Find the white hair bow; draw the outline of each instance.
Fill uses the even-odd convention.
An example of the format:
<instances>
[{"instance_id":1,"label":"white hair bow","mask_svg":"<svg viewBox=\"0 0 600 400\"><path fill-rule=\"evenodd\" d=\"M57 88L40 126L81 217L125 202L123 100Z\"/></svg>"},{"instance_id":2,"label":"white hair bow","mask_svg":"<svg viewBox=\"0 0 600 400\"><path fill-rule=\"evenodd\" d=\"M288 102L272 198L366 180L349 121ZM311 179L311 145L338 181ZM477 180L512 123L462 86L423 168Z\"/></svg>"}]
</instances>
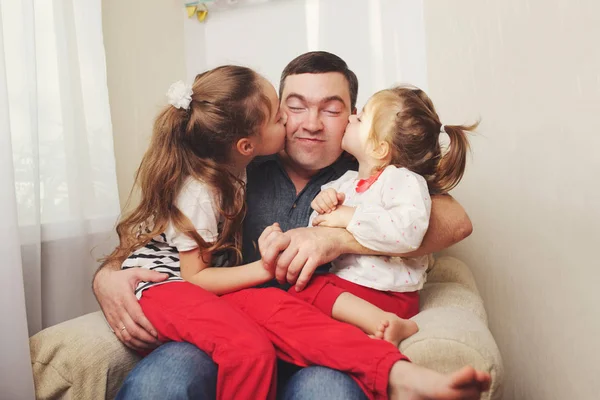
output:
<instances>
[{"instance_id":1,"label":"white hair bow","mask_svg":"<svg viewBox=\"0 0 600 400\"><path fill-rule=\"evenodd\" d=\"M188 110L192 99L191 97L193 93L191 85L187 85L181 80L172 84L169 88L166 94L169 104L173 105L174 107L179 109L182 108Z\"/></svg>"},{"instance_id":2,"label":"white hair bow","mask_svg":"<svg viewBox=\"0 0 600 400\"><path fill-rule=\"evenodd\" d=\"M449 135L446 133L444 124L443 126L442 124L438 140L438 141L440 148L441 155L442 157L446 155L450 149L451 141Z\"/></svg>"}]
</instances>

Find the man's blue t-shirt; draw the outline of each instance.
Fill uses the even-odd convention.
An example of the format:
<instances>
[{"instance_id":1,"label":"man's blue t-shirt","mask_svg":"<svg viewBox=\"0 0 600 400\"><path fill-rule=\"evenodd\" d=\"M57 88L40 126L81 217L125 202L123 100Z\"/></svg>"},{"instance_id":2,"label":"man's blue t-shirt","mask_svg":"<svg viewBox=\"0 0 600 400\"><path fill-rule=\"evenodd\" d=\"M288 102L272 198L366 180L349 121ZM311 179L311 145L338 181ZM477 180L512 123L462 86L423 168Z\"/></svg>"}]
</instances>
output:
<instances>
[{"instance_id":1,"label":"man's blue t-shirt","mask_svg":"<svg viewBox=\"0 0 600 400\"><path fill-rule=\"evenodd\" d=\"M290 229L307 226L312 210L310 205L312 201L320 191L322 185L339 178L347 171L357 169L357 162L345 153L331 165L322 169L319 173L314 176L300 193L296 194L296 188L284 169L279 156L272 156L255 159L247 168L247 182L246 191L247 211L244 223L242 252L245 264L260 259L260 253L257 245L258 239L265 228L278 221L284 232Z\"/></svg>"}]
</instances>

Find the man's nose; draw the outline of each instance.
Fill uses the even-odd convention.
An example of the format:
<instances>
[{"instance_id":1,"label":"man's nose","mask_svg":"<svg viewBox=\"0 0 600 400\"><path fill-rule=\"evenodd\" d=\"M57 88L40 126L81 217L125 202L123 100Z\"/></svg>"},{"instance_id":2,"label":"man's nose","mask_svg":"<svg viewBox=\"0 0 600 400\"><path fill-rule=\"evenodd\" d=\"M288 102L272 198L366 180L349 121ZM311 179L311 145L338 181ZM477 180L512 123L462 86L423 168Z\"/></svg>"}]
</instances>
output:
<instances>
[{"instance_id":1,"label":"man's nose","mask_svg":"<svg viewBox=\"0 0 600 400\"><path fill-rule=\"evenodd\" d=\"M323 129L323 124L321 120L319 110L310 110L305 121L304 120L303 128L307 131L313 133L317 133Z\"/></svg>"}]
</instances>

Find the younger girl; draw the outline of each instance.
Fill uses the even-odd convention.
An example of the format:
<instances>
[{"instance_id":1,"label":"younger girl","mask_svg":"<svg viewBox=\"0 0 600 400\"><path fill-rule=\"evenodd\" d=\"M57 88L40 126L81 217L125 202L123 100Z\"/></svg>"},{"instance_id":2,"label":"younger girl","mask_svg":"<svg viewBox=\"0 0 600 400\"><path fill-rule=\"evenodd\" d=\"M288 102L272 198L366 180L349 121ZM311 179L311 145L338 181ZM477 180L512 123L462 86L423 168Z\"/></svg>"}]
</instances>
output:
<instances>
[{"instance_id":1,"label":"younger girl","mask_svg":"<svg viewBox=\"0 0 600 400\"><path fill-rule=\"evenodd\" d=\"M337 180L324 186L311 205L315 211L311 217L312 226L344 227L365 247L378 252L408 254L419 247L428 228L431 206L430 194L445 194L459 183L465 169L466 155L469 148L466 133L477 126L443 126L429 97L422 91L413 87L398 87L381 91L371 97L360 116L350 116L341 147L356 158L359 164L359 171L350 171ZM357 255L344 255L335 260L329 274L314 277L308 288L296 295L312 303L336 319L353 324L372 336L384 339L396 345L419 330L416 323L408 319L419 312L419 292L426 279L428 257L388 257ZM444 142L448 137L450 141L449 149Z\"/></svg>"}]
</instances>

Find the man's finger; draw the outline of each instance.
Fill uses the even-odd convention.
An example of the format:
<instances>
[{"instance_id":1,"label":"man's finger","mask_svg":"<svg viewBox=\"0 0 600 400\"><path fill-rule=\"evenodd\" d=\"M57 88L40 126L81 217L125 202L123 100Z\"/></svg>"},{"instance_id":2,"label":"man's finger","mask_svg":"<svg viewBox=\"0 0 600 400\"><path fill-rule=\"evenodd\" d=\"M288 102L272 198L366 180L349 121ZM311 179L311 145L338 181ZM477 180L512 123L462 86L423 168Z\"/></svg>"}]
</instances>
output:
<instances>
[{"instance_id":1,"label":"man's finger","mask_svg":"<svg viewBox=\"0 0 600 400\"><path fill-rule=\"evenodd\" d=\"M337 195L338 204L342 205L345 200L345 193L341 192L338 192Z\"/></svg>"},{"instance_id":2,"label":"man's finger","mask_svg":"<svg viewBox=\"0 0 600 400\"><path fill-rule=\"evenodd\" d=\"M149 344L145 342L139 340L131 336L129 336L129 337L124 343L130 348L136 351L152 350L158 347L158 345Z\"/></svg>"},{"instance_id":3,"label":"man's finger","mask_svg":"<svg viewBox=\"0 0 600 400\"><path fill-rule=\"evenodd\" d=\"M122 324L119 328L124 338L128 338L129 342L133 338L141 342L147 343L149 345L154 343L156 339L151 336L148 332L146 332L134 322L128 314L125 311L121 316L121 324ZM123 325L126 328L123 331Z\"/></svg>"},{"instance_id":4,"label":"man's finger","mask_svg":"<svg viewBox=\"0 0 600 400\"><path fill-rule=\"evenodd\" d=\"M156 330L144 314L141 307L137 301L125 302L125 308L133 324L132 329L130 332L132 336L144 342L158 346L162 343L157 338L158 335Z\"/></svg>"},{"instance_id":5,"label":"man's finger","mask_svg":"<svg viewBox=\"0 0 600 400\"><path fill-rule=\"evenodd\" d=\"M115 326L112 327L112 328L116 337L117 335L118 340L127 346L127 347L131 348L126 342L125 341L120 331L120 329ZM134 349L132 348L133 350L136 350Z\"/></svg>"},{"instance_id":6,"label":"man's finger","mask_svg":"<svg viewBox=\"0 0 600 400\"><path fill-rule=\"evenodd\" d=\"M292 285L296 283L297 279L304 267L308 257L301 253L299 251L289 265L287 272L286 279L288 283Z\"/></svg>"},{"instance_id":7,"label":"man's finger","mask_svg":"<svg viewBox=\"0 0 600 400\"><path fill-rule=\"evenodd\" d=\"M139 270L137 274L135 274L136 279L139 279L139 281L148 282L161 282L168 278L167 274L154 271L144 268L135 268L135 270Z\"/></svg>"},{"instance_id":8,"label":"man's finger","mask_svg":"<svg viewBox=\"0 0 600 400\"><path fill-rule=\"evenodd\" d=\"M119 321L115 324L117 325L112 326L115 336L126 346L132 350L137 351L142 348L138 348L134 345L131 342L131 337L126 331L121 329L123 325L123 323Z\"/></svg>"},{"instance_id":9,"label":"man's finger","mask_svg":"<svg viewBox=\"0 0 600 400\"><path fill-rule=\"evenodd\" d=\"M298 292L302 290L306 287L314 273L314 272L319 266L313 258L309 257L301 271L296 281L295 288Z\"/></svg>"},{"instance_id":10,"label":"man's finger","mask_svg":"<svg viewBox=\"0 0 600 400\"><path fill-rule=\"evenodd\" d=\"M136 351L137 351L154 348L132 337L126 328L125 330L120 330L120 334L122 339L122 342L128 347Z\"/></svg>"},{"instance_id":11,"label":"man's finger","mask_svg":"<svg viewBox=\"0 0 600 400\"><path fill-rule=\"evenodd\" d=\"M120 341L127 347L136 352L138 351L138 349L131 345L127 342L123 340Z\"/></svg>"},{"instance_id":12,"label":"man's finger","mask_svg":"<svg viewBox=\"0 0 600 400\"><path fill-rule=\"evenodd\" d=\"M125 341L137 349L152 349L158 347L161 343L154 343L154 340L146 341L139 337L141 331L143 332L141 328L135 324L131 318L127 315L123 315L123 319L121 323L122 324L118 331L121 335ZM147 333L146 335L151 338L151 336ZM124 325L125 329L122 329Z\"/></svg>"},{"instance_id":13,"label":"man's finger","mask_svg":"<svg viewBox=\"0 0 600 400\"><path fill-rule=\"evenodd\" d=\"M147 352L149 350L153 350L157 348L159 346L149 345L134 338L132 338L129 342L130 346L127 346L133 349L137 352L143 351Z\"/></svg>"},{"instance_id":14,"label":"man's finger","mask_svg":"<svg viewBox=\"0 0 600 400\"><path fill-rule=\"evenodd\" d=\"M280 255L278 260L276 269L275 273L276 279L279 283L285 283L287 278L288 270L289 266L292 261L296 256L298 249L296 248L287 247Z\"/></svg>"}]
</instances>

